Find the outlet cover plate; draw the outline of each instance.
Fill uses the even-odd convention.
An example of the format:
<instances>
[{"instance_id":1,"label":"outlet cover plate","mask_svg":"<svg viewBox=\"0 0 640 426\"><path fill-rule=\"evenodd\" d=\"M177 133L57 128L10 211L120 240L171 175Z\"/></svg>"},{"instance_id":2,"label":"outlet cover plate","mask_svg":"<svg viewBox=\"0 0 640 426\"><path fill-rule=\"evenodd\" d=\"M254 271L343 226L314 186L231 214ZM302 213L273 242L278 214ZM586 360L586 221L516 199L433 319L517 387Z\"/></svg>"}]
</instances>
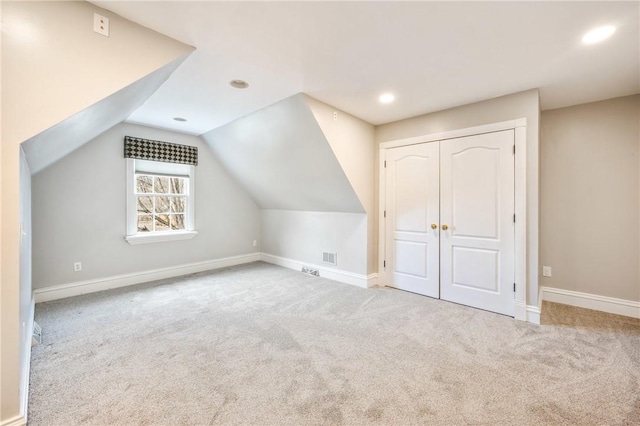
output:
<instances>
[{"instance_id":1,"label":"outlet cover plate","mask_svg":"<svg viewBox=\"0 0 640 426\"><path fill-rule=\"evenodd\" d=\"M95 32L109 38L109 19L101 15L94 13L93 24L93 28L94 32Z\"/></svg>"}]
</instances>

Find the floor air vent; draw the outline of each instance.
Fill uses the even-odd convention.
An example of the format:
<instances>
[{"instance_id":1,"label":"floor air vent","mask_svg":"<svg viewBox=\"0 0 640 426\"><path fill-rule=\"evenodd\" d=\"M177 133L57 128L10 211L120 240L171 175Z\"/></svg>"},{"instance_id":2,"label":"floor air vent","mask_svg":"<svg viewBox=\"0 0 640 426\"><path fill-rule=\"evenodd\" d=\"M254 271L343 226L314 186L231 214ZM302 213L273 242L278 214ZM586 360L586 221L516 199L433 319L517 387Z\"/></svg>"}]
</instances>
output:
<instances>
[{"instance_id":1,"label":"floor air vent","mask_svg":"<svg viewBox=\"0 0 640 426\"><path fill-rule=\"evenodd\" d=\"M302 272L311 275L320 277L319 270L303 266L302 268Z\"/></svg>"},{"instance_id":2,"label":"floor air vent","mask_svg":"<svg viewBox=\"0 0 640 426\"><path fill-rule=\"evenodd\" d=\"M33 325L32 342L31 346L34 346L40 344L42 340L42 330L40 326L34 321Z\"/></svg>"},{"instance_id":3,"label":"floor air vent","mask_svg":"<svg viewBox=\"0 0 640 426\"><path fill-rule=\"evenodd\" d=\"M323 263L329 263L327 264L337 265L337 253L323 252Z\"/></svg>"}]
</instances>

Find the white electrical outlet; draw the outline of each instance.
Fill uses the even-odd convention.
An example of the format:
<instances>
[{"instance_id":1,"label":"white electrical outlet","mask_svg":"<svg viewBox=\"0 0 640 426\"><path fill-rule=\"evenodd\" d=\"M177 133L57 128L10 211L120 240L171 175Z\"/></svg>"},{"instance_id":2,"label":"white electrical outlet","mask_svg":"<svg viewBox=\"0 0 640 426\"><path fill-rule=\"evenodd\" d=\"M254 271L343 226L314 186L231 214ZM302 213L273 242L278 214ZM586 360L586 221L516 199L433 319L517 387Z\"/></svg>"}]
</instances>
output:
<instances>
[{"instance_id":1,"label":"white electrical outlet","mask_svg":"<svg viewBox=\"0 0 640 426\"><path fill-rule=\"evenodd\" d=\"M552 275L552 268L549 266L543 266L543 276L546 277L551 277Z\"/></svg>"},{"instance_id":2,"label":"white electrical outlet","mask_svg":"<svg viewBox=\"0 0 640 426\"><path fill-rule=\"evenodd\" d=\"M82 266L81 262L75 262L73 265L74 272L78 272L82 270Z\"/></svg>"},{"instance_id":3,"label":"white electrical outlet","mask_svg":"<svg viewBox=\"0 0 640 426\"><path fill-rule=\"evenodd\" d=\"M109 19L101 15L94 13L93 26L93 30L97 33L109 38Z\"/></svg>"},{"instance_id":4,"label":"white electrical outlet","mask_svg":"<svg viewBox=\"0 0 640 426\"><path fill-rule=\"evenodd\" d=\"M257 240L253 240L253 247L257 247Z\"/></svg>"},{"instance_id":5,"label":"white electrical outlet","mask_svg":"<svg viewBox=\"0 0 640 426\"><path fill-rule=\"evenodd\" d=\"M333 120L334 122L338 120L338 113L337 111L333 111Z\"/></svg>"}]
</instances>

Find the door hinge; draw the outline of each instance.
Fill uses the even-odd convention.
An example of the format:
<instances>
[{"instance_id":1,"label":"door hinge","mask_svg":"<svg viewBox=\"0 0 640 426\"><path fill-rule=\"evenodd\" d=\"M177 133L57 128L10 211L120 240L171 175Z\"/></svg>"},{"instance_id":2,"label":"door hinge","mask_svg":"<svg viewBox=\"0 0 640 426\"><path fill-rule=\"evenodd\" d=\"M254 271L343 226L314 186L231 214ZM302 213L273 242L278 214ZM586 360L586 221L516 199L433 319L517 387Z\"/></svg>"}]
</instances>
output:
<instances>
[{"instance_id":1,"label":"door hinge","mask_svg":"<svg viewBox=\"0 0 640 426\"><path fill-rule=\"evenodd\" d=\"M516 216L514 213L513 218L513 223L516 223Z\"/></svg>"},{"instance_id":2,"label":"door hinge","mask_svg":"<svg viewBox=\"0 0 640 426\"><path fill-rule=\"evenodd\" d=\"M383 261L383 268L386 268L386 261L387 260Z\"/></svg>"},{"instance_id":3,"label":"door hinge","mask_svg":"<svg viewBox=\"0 0 640 426\"><path fill-rule=\"evenodd\" d=\"M387 164L386 159L384 162L384 168L386 168Z\"/></svg>"},{"instance_id":4,"label":"door hinge","mask_svg":"<svg viewBox=\"0 0 640 426\"><path fill-rule=\"evenodd\" d=\"M384 218L386 218L386 209L384 212Z\"/></svg>"},{"instance_id":5,"label":"door hinge","mask_svg":"<svg viewBox=\"0 0 640 426\"><path fill-rule=\"evenodd\" d=\"M517 146L513 145L513 154L517 153L516 152L516 147Z\"/></svg>"},{"instance_id":6,"label":"door hinge","mask_svg":"<svg viewBox=\"0 0 640 426\"><path fill-rule=\"evenodd\" d=\"M513 287L513 291L516 292L516 283L514 283Z\"/></svg>"}]
</instances>

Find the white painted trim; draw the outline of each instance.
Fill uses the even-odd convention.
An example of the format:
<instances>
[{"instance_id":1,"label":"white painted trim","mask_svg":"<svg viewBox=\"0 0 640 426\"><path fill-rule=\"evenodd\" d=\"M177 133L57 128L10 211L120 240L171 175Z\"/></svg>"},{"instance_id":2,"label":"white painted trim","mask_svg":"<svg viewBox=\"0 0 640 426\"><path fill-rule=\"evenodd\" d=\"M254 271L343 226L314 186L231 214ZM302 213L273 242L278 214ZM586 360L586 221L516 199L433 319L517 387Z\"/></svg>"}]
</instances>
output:
<instances>
[{"instance_id":1,"label":"white painted trim","mask_svg":"<svg viewBox=\"0 0 640 426\"><path fill-rule=\"evenodd\" d=\"M188 240L194 238L198 234L197 231L165 231L167 232L139 233L134 235L126 236L125 239L129 244L134 245L152 243L173 241L184 240Z\"/></svg>"},{"instance_id":2,"label":"white painted trim","mask_svg":"<svg viewBox=\"0 0 640 426\"><path fill-rule=\"evenodd\" d=\"M363 288L368 288L369 284L369 276L340 270L317 265L310 263L281 257L265 253L261 253L261 260L265 262L281 266L298 271L301 271L303 266L319 270L321 277L348 284L354 285Z\"/></svg>"},{"instance_id":3,"label":"white painted trim","mask_svg":"<svg viewBox=\"0 0 640 426\"><path fill-rule=\"evenodd\" d=\"M640 302L597 295L543 286L541 287L542 299L551 302L559 303L594 310L620 315L636 318L640 318Z\"/></svg>"},{"instance_id":4,"label":"white painted trim","mask_svg":"<svg viewBox=\"0 0 640 426\"><path fill-rule=\"evenodd\" d=\"M443 140L494 132L518 128L522 127L526 127L526 118L519 118L521 119L511 120L483 125L466 128L447 131L431 134L397 140L380 143L381 150L392 148L423 143Z\"/></svg>"},{"instance_id":5,"label":"white painted trim","mask_svg":"<svg viewBox=\"0 0 640 426\"><path fill-rule=\"evenodd\" d=\"M514 193L515 197L514 202L515 224L514 228L515 234L515 245L514 249L515 263L515 282L516 286L515 301L525 306L525 311L516 311L515 319L524 321L528 321L528 310L526 309L527 297L527 290L529 286L527 279L527 253L528 249L527 228L527 172L526 151L527 153L526 127L515 127L514 132L515 155L514 162ZM526 119L515 120L520 121L526 125Z\"/></svg>"},{"instance_id":6,"label":"white painted trim","mask_svg":"<svg viewBox=\"0 0 640 426\"><path fill-rule=\"evenodd\" d=\"M535 324L540 325L541 309L538 307L531 305L527 305L526 310L527 317L526 321Z\"/></svg>"},{"instance_id":7,"label":"white painted trim","mask_svg":"<svg viewBox=\"0 0 640 426\"><path fill-rule=\"evenodd\" d=\"M194 273L247 263L258 261L261 259L260 252L242 255L163 268L103 278L47 287L34 290L35 302L38 303L70 297L116 288Z\"/></svg>"},{"instance_id":8,"label":"white painted trim","mask_svg":"<svg viewBox=\"0 0 640 426\"><path fill-rule=\"evenodd\" d=\"M515 212L516 216L515 233L515 276L516 288L514 306L514 317L519 320L529 321L529 317L535 320L535 311L531 314L526 304L527 290L529 285L527 277L527 248L528 244L527 233L527 148L526 131L527 121L525 117L518 119L465 128L381 143L379 154L379 247L379 277L378 282L382 285L386 284L385 270L384 266L386 241L386 227L384 213L386 202L386 173L384 165L386 158L386 149L456 138L513 129L516 149L515 160Z\"/></svg>"},{"instance_id":9,"label":"white painted trim","mask_svg":"<svg viewBox=\"0 0 640 426\"><path fill-rule=\"evenodd\" d=\"M378 175L379 181L379 190L378 239L378 278L377 283L383 285L383 286L387 284L385 273L386 241L386 219L385 215L386 203L386 169L385 165L386 157L386 149L381 148L379 151L379 171Z\"/></svg>"},{"instance_id":10,"label":"white painted trim","mask_svg":"<svg viewBox=\"0 0 640 426\"><path fill-rule=\"evenodd\" d=\"M0 426L23 426L27 424L25 416L19 415L12 418L8 419L5 420L0 423Z\"/></svg>"},{"instance_id":11,"label":"white painted trim","mask_svg":"<svg viewBox=\"0 0 640 426\"><path fill-rule=\"evenodd\" d=\"M22 391L21 400L21 412L26 425L28 418L28 407L29 387L30 367L32 343L32 338L35 318L35 299L32 294L29 315L25 334L24 351L26 359L25 367L22 378L21 387Z\"/></svg>"},{"instance_id":12,"label":"white painted trim","mask_svg":"<svg viewBox=\"0 0 640 426\"><path fill-rule=\"evenodd\" d=\"M35 298L32 297L30 305L30 310L29 315L25 329L25 341L22 343L24 347L24 355L26 359L25 367L22 373L20 387L21 391L20 400L20 413L19 415L1 422L0 426L22 426L27 424L28 408L29 386L31 352L31 348L35 310Z\"/></svg>"},{"instance_id":13,"label":"white painted trim","mask_svg":"<svg viewBox=\"0 0 640 426\"><path fill-rule=\"evenodd\" d=\"M378 286L378 274L376 273L372 273L374 274L369 274L367 277L367 285L369 288Z\"/></svg>"}]
</instances>

